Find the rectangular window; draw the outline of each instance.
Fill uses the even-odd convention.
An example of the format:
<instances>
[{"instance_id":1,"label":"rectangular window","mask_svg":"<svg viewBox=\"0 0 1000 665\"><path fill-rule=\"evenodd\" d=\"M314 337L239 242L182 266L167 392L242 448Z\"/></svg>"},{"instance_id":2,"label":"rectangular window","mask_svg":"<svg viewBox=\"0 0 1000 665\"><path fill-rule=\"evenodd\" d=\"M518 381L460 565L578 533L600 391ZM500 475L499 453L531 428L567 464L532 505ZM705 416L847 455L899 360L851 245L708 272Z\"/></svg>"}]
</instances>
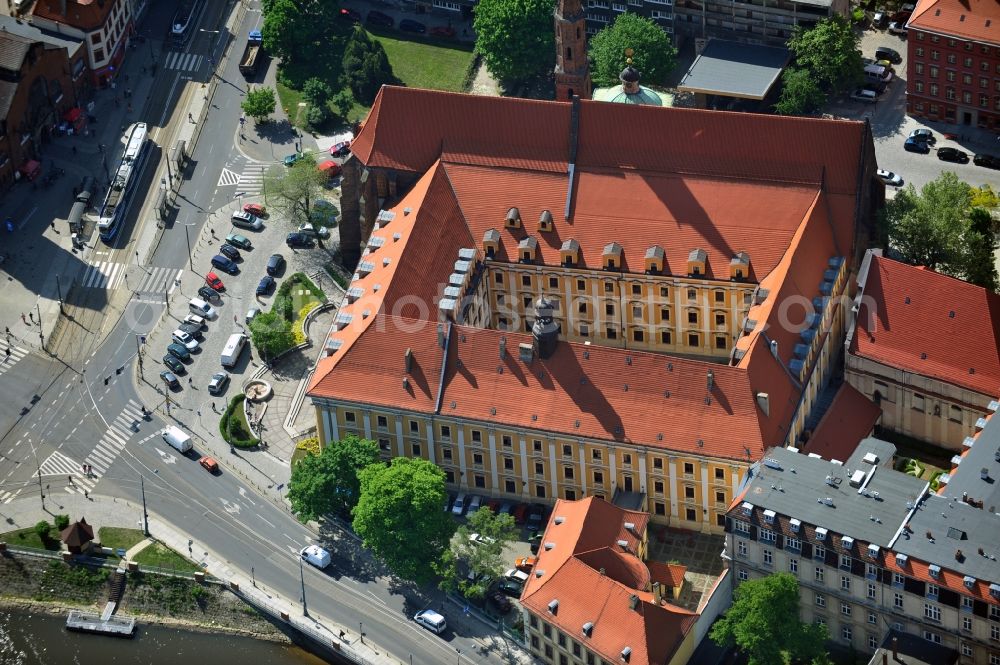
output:
<instances>
[{"instance_id":1,"label":"rectangular window","mask_svg":"<svg viewBox=\"0 0 1000 665\"><path fill-rule=\"evenodd\" d=\"M824 567L816 566L814 573L814 578L816 582L823 583L824 581Z\"/></svg>"},{"instance_id":2,"label":"rectangular window","mask_svg":"<svg viewBox=\"0 0 1000 665\"><path fill-rule=\"evenodd\" d=\"M356 416L355 412L349 411L344 413L345 422L350 423L356 423Z\"/></svg>"},{"instance_id":3,"label":"rectangular window","mask_svg":"<svg viewBox=\"0 0 1000 665\"><path fill-rule=\"evenodd\" d=\"M839 558L839 564L840 568L846 570L850 570L852 566L852 561L850 556L843 554L841 554Z\"/></svg>"},{"instance_id":4,"label":"rectangular window","mask_svg":"<svg viewBox=\"0 0 1000 665\"><path fill-rule=\"evenodd\" d=\"M412 443L411 446L412 457L421 457L421 445L418 443Z\"/></svg>"},{"instance_id":5,"label":"rectangular window","mask_svg":"<svg viewBox=\"0 0 1000 665\"><path fill-rule=\"evenodd\" d=\"M603 471L593 471L593 481L595 485L604 485Z\"/></svg>"},{"instance_id":6,"label":"rectangular window","mask_svg":"<svg viewBox=\"0 0 1000 665\"><path fill-rule=\"evenodd\" d=\"M926 596L933 598L937 598L939 594L939 589L938 585L932 584L927 584L926 591Z\"/></svg>"},{"instance_id":7,"label":"rectangular window","mask_svg":"<svg viewBox=\"0 0 1000 665\"><path fill-rule=\"evenodd\" d=\"M826 550L824 546L816 545L814 548L814 559L825 559Z\"/></svg>"},{"instance_id":8,"label":"rectangular window","mask_svg":"<svg viewBox=\"0 0 1000 665\"><path fill-rule=\"evenodd\" d=\"M940 635L929 631L923 631L923 637L924 639L936 644L940 644L942 640Z\"/></svg>"},{"instance_id":9,"label":"rectangular window","mask_svg":"<svg viewBox=\"0 0 1000 665\"><path fill-rule=\"evenodd\" d=\"M747 581L748 579L748 572L744 569L740 569L738 572L738 577L740 581Z\"/></svg>"},{"instance_id":10,"label":"rectangular window","mask_svg":"<svg viewBox=\"0 0 1000 665\"><path fill-rule=\"evenodd\" d=\"M663 458L658 457L654 457L652 461L653 461L653 466L654 470L663 470Z\"/></svg>"},{"instance_id":11,"label":"rectangular window","mask_svg":"<svg viewBox=\"0 0 1000 665\"><path fill-rule=\"evenodd\" d=\"M962 616L962 630L967 632L971 632L973 628L973 622L971 617Z\"/></svg>"},{"instance_id":12,"label":"rectangular window","mask_svg":"<svg viewBox=\"0 0 1000 665\"><path fill-rule=\"evenodd\" d=\"M612 303L608 303L605 308L606 314L606 315L613 316L614 314L614 306Z\"/></svg>"},{"instance_id":13,"label":"rectangular window","mask_svg":"<svg viewBox=\"0 0 1000 665\"><path fill-rule=\"evenodd\" d=\"M506 470L514 470L514 459L506 455L503 459L503 468Z\"/></svg>"},{"instance_id":14,"label":"rectangular window","mask_svg":"<svg viewBox=\"0 0 1000 665\"><path fill-rule=\"evenodd\" d=\"M410 420L409 423L409 431L412 433L419 433L419 425L418 421Z\"/></svg>"},{"instance_id":15,"label":"rectangular window","mask_svg":"<svg viewBox=\"0 0 1000 665\"><path fill-rule=\"evenodd\" d=\"M798 570L798 559L788 559L789 573L797 574Z\"/></svg>"},{"instance_id":16,"label":"rectangular window","mask_svg":"<svg viewBox=\"0 0 1000 665\"><path fill-rule=\"evenodd\" d=\"M522 275L522 286L529 287L531 287L531 276L529 275Z\"/></svg>"},{"instance_id":17,"label":"rectangular window","mask_svg":"<svg viewBox=\"0 0 1000 665\"><path fill-rule=\"evenodd\" d=\"M699 336L696 334L688 334L688 346L693 347L699 347Z\"/></svg>"},{"instance_id":18,"label":"rectangular window","mask_svg":"<svg viewBox=\"0 0 1000 665\"><path fill-rule=\"evenodd\" d=\"M768 549L762 549L762 558L763 564L769 566L773 565L773 554L772 550Z\"/></svg>"},{"instance_id":19,"label":"rectangular window","mask_svg":"<svg viewBox=\"0 0 1000 665\"><path fill-rule=\"evenodd\" d=\"M721 504L726 503L726 496L725 492L721 491L715 491L715 502Z\"/></svg>"},{"instance_id":20,"label":"rectangular window","mask_svg":"<svg viewBox=\"0 0 1000 665\"><path fill-rule=\"evenodd\" d=\"M471 433L472 442L478 443L482 443L482 431L478 430L472 430Z\"/></svg>"},{"instance_id":21,"label":"rectangular window","mask_svg":"<svg viewBox=\"0 0 1000 665\"><path fill-rule=\"evenodd\" d=\"M852 630L851 626L847 625L843 625L841 633L842 639L847 642L850 642L852 639Z\"/></svg>"},{"instance_id":22,"label":"rectangular window","mask_svg":"<svg viewBox=\"0 0 1000 665\"><path fill-rule=\"evenodd\" d=\"M876 599L876 584L869 582L867 585L867 598L872 599Z\"/></svg>"},{"instance_id":23,"label":"rectangular window","mask_svg":"<svg viewBox=\"0 0 1000 665\"><path fill-rule=\"evenodd\" d=\"M774 531L767 529L761 529L760 534L760 541L767 543L774 543L776 540L776 535Z\"/></svg>"},{"instance_id":24,"label":"rectangular window","mask_svg":"<svg viewBox=\"0 0 1000 665\"><path fill-rule=\"evenodd\" d=\"M654 493L660 495L664 494L664 482L660 480L656 480L654 483Z\"/></svg>"},{"instance_id":25,"label":"rectangular window","mask_svg":"<svg viewBox=\"0 0 1000 665\"><path fill-rule=\"evenodd\" d=\"M516 482L508 479L504 481L505 491L507 493L513 494L516 493Z\"/></svg>"},{"instance_id":26,"label":"rectangular window","mask_svg":"<svg viewBox=\"0 0 1000 665\"><path fill-rule=\"evenodd\" d=\"M475 487L480 488L485 488L486 485L485 476L477 473L474 477L474 481Z\"/></svg>"},{"instance_id":27,"label":"rectangular window","mask_svg":"<svg viewBox=\"0 0 1000 665\"><path fill-rule=\"evenodd\" d=\"M819 607L825 607L826 605L825 597L821 594L815 594L815 604Z\"/></svg>"},{"instance_id":28,"label":"rectangular window","mask_svg":"<svg viewBox=\"0 0 1000 665\"><path fill-rule=\"evenodd\" d=\"M559 285L558 278L556 277L549 277L548 282L550 288L553 289L557 289Z\"/></svg>"},{"instance_id":29,"label":"rectangular window","mask_svg":"<svg viewBox=\"0 0 1000 665\"><path fill-rule=\"evenodd\" d=\"M445 460L452 460L453 454L451 448L442 448L442 458Z\"/></svg>"},{"instance_id":30,"label":"rectangular window","mask_svg":"<svg viewBox=\"0 0 1000 665\"><path fill-rule=\"evenodd\" d=\"M535 475L539 475L544 476L544 462L535 462L534 469Z\"/></svg>"},{"instance_id":31,"label":"rectangular window","mask_svg":"<svg viewBox=\"0 0 1000 665\"><path fill-rule=\"evenodd\" d=\"M940 609L937 605L925 604L924 609L925 618L929 619L933 621L940 622L941 612L940 614Z\"/></svg>"},{"instance_id":32,"label":"rectangular window","mask_svg":"<svg viewBox=\"0 0 1000 665\"><path fill-rule=\"evenodd\" d=\"M483 466L483 454L478 452L473 454L473 464L477 466Z\"/></svg>"},{"instance_id":33,"label":"rectangular window","mask_svg":"<svg viewBox=\"0 0 1000 665\"><path fill-rule=\"evenodd\" d=\"M695 488L692 486L685 486L684 490L684 494L686 499L695 499Z\"/></svg>"},{"instance_id":34,"label":"rectangular window","mask_svg":"<svg viewBox=\"0 0 1000 665\"><path fill-rule=\"evenodd\" d=\"M734 530L739 533L750 534L750 525L748 522L741 520L734 520Z\"/></svg>"},{"instance_id":35,"label":"rectangular window","mask_svg":"<svg viewBox=\"0 0 1000 665\"><path fill-rule=\"evenodd\" d=\"M505 448L512 448L512 437L508 435L502 435L502 446Z\"/></svg>"},{"instance_id":36,"label":"rectangular window","mask_svg":"<svg viewBox=\"0 0 1000 665\"><path fill-rule=\"evenodd\" d=\"M850 591L851 585L851 580L849 576L845 576L841 575L841 589L846 591Z\"/></svg>"},{"instance_id":37,"label":"rectangular window","mask_svg":"<svg viewBox=\"0 0 1000 665\"><path fill-rule=\"evenodd\" d=\"M543 484L539 484L535 486L535 494L537 498L546 498L546 489Z\"/></svg>"},{"instance_id":38,"label":"rectangular window","mask_svg":"<svg viewBox=\"0 0 1000 665\"><path fill-rule=\"evenodd\" d=\"M661 331L660 335L662 344L672 344L672 337L670 331Z\"/></svg>"},{"instance_id":39,"label":"rectangular window","mask_svg":"<svg viewBox=\"0 0 1000 665\"><path fill-rule=\"evenodd\" d=\"M725 471L722 467L718 467L714 469L714 478L717 480L725 480Z\"/></svg>"},{"instance_id":40,"label":"rectangular window","mask_svg":"<svg viewBox=\"0 0 1000 665\"><path fill-rule=\"evenodd\" d=\"M388 421L386 416L377 416L377 427L380 429L386 429L388 426Z\"/></svg>"},{"instance_id":41,"label":"rectangular window","mask_svg":"<svg viewBox=\"0 0 1000 665\"><path fill-rule=\"evenodd\" d=\"M737 541L737 545L738 555L742 557L747 557L747 545L745 541L739 540L741 541Z\"/></svg>"},{"instance_id":42,"label":"rectangular window","mask_svg":"<svg viewBox=\"0 0 1000 665\"><path fill-rule=\"evenodd\" d=\"M630 453L623 453L622 458L623 467L624 466L631 466L632 462L631 455Z\"/></svg>"},{"instance_id":43,"label":"rectangular window","mask_svg":"<svg viewBox=\"0 0 1000 665\"><path fill-rule=\"evenodd\" d=\"M801 550L801 541L797 539L785 537L785 547L786 549L798 551Z\"/></svg>"},{"instance_id":44,"label":"rectangular window","mask_svg":"<svg viewBox=\"0 0 1000 665\"><path fill-rule=\"evenodd\" d=\"M688 312L687 320L689 324L698 324L698 312Z\"/></svg>"},{"instance_id":45,"label":"rectangular window","mask_svg":"<svg viewBox=\"0 0 1000 665\"><path fill-rule=\"evenodd\" d=\"M902 594L898 593L894 593L894 608L896 609L903 610L904 606L904 598Z\"/></svg>"},{"instance_id":46,"label":"rectangular window","mask_svg":"<svg viewBox=\"0 0 1000 665\"><path fill-rule=\"evenodd\" d=\"M697 520L696 510L691 508L687 508L685 512L685 516L687 521L691 521L692 522Z\"/></svg>"},{"instance_id":47,"label":"rectangular window","mask_svg":"<svg viewBox=\"0 0 1000 665\"><path fill-rule=\"evenodd\" d=\"M847 603L841 603L841 614L845 616L851 616L852 610L851 605Z\"/></svg>"},{"instance_id":48,"label":"rectangular window","mask_svg":"<svg viewBox=\"0 0 1000 665\"><path fill-rule=\"evenodd\" d=\"M683 466L683 471L685 476L692 476L694 473L694 464L689 462L685 462Z\"/></svg>"},{"instance_id":49,"label":"rectangular window","mask_svg":"<svg viewBox=\"0 0 1000 665\"><path fill-rule=\"evenodd\" d=\"M451 431L450 426L446 425L442 425L440 428L440 434L441 438L446 440L450 440L451 436Z\"/></svg>"},{"instance_id":50,"label":"rectangular window","mask_svg":"<svg viewBox=\"0 0 1000 665\"><path fill-rule=\"evenodd\" d=\"M541 453L542 451L542 442L543 441L535 439L537 440L533 440L533 451L536 453Z\"/></svg>"},{"instance_id":51,"label":"rectangular window","mask_svg":"<svg viewBox=\"0 0 1000 665\"><path fill-rule=\"evenodd\" d=\"M968 657L973 657L973 650L971 646L967 643L963 642L961 645L961 651L963 656Z\"/></svg>"},{"instance_id":52,"label":"rectangular window","mask_svg":"<svg viewBox=\"0 0 1000 665\"><path fill-rule=\"evenodd\" d=\"M644 331L641 329L633 329L633 341L638 342L644 342Z\"/></svg>"},{"instance_id":53,"label":"rectangular window","mask_svg":"<svg viewBox=\"0 0 1000 665\"><path fill-rule=\"evenodd\" d=\"M1000 626L995 624L991 624L990 629L991 627L990 639L994 641L1000 641Z\"/></svg>"},{"instance_id":54,"label":"rectangular window","mask_svg":"<svg viewBox=\"0 0 1000 665\"><path fill-rule=\"evenodd\" d=\"M660 313L660 318L661 322L670 322L670 312L669 308L661 308Z\"/></svg>"},{"instance_id":55,"label":"rectangular window","mask_svg":"<svg viewBox=\"0 0 1000 665\"><path fill-rule=\"evenodd\" d=\"M564 479L569 480L573 480L575 472L573 466L565 466L564 469Z\"/></svg>"},{"instance_id":56,"label":"rectangular window","mask_svg":"<svg viewBox=\"0 0 1000 665\"><path fill-rule=\"evenodd\" d=\"M867 622L870 624L877 624L877 614L873 612L868 612L867 617Z\"/></svg>"}]
</instances>

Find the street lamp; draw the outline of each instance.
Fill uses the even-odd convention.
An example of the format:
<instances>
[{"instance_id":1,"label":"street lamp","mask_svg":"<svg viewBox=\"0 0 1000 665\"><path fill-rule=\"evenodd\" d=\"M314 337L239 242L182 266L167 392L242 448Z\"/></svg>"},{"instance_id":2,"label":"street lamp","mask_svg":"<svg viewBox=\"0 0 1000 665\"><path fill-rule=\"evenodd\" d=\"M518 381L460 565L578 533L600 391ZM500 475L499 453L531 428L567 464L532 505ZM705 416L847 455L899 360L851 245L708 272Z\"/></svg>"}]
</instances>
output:
<instances>
[{"instance_id":1,"label":"street lamp","mask_svg":"<svg viewBox=\"0 0 1000 665\"><path fill-rule=\"evenodd\" d=\"M189 233L189 227L195 225L186 223L184 225L187 244L188 249L189 253L189 267L193 273L193 258L190 240Z\"/></svg>"},{"instance_id":2,"label":"street lamp","mask_svg":"<svg viewBox=\"0 0 1000 665\"><path fill-rule=\"evenodd\" d=\"M302 602L303 612L304 616L309 617L308 613L306 600L303 569L302 558L300 555L299 560L300 576L300 580L302 596Z\"/></svg>"}]
</instances>

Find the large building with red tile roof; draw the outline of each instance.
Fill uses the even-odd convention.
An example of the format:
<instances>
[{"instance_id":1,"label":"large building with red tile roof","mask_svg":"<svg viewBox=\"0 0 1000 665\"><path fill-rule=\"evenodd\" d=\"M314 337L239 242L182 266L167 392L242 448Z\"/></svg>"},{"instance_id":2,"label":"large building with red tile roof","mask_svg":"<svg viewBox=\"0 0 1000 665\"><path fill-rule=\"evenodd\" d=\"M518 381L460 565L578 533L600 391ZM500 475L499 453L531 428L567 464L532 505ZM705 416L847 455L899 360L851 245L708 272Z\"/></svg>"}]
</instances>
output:
<instances>
[{"instance_id":1,"label":"large building with red tile roof","mask_svg":"<svg viewBox=\"0 0 1000 665\"><path fill-rule=\"evenodd\" d=\"M589 497L578 501L558 500L543 535L538 557L521 597L521 603L527 615L526 639L533 654L545 662L587 662L678 665L686 664L694 648L696 614L670 603L670 590L659 580L658 575L673 579L665 565L646 561L648 514L620 508L597 498Z\"/></svg>"},{"instance_id":2,"label":"large building with red tile roof","mask_svg":"<svg viewBox=\"0 0 1000 665\"><path fill-rule=\"evenodd\" d=\"M985 289L922 267L908 265L882 256L880 249L869 252L858 275L857 316L848 333L845 380L882 408L881 427L958 451L966 437L974 433L975 424L1000 388L1000 296Z\"/></svg>"},{"instance_id":3,"label":"large building with red tile roof","mask_svg":"<svg viewBox=\"0 0 1000 665\"><path fill-rule=\"evenodd\" d=\"M907 24L909 31L907 46L907 113L927 119L991 129L1000 129L1000 5L992 0L920 0Z\"/></svg>"},{"instance_id":4,"label":"large building with red tile roof","mask_svg":"<svg viewBox=\"0 0 1000 665\"><path fill-rule=\"evenodd\" d=\"M869 127L866 123L629 106L577 100L572 103L481 97L384 86L351 147L353 155L344 166L342 238L367 238L350 286L308 387L322 440L334 442L350 432L378 440L386 456L422 456L440 465L453 488L516 500L630 496L658 522L704 531L722 531L726 508L746 467L771 447L794 443L843 343L849 277L864 247L871 214L881 201Z\"/></svg>"},{"instance_id":5,"label":"large building with red tile roof","mask_svg":"<svg viewBox=\"0 0 1000 665\"><path fill-rule=\"evenodd\" d=\"M86 46L88 68L91 84L96 87L103 87L112 81L125 56L127 42L134 29L133 7L136 3L131 0L36 0L32 11L31 22L40 28L80 39Z\"/></svg>"},{"instance_id":6,"label":"large building with red tile roof","mask_svg":"<svg viewBox=\"0 0 1000 665\"><path fill-rule=\"evenodd\" d=\"M867 439L843 462L825 460L789 448L770 450L767 457L751 469L727 517L726 556L738 581L787 571L799 580L802 619L826 624L832 642L872 654L895 630L951 649L957 660L972 665L1000 664L1000 494L1000 420L993 415L1000 405L996 400L954 460L950 472L936 478L936 492L928 481L894 469L896 447L874 438Z\"/></svg>"}]
</instances>

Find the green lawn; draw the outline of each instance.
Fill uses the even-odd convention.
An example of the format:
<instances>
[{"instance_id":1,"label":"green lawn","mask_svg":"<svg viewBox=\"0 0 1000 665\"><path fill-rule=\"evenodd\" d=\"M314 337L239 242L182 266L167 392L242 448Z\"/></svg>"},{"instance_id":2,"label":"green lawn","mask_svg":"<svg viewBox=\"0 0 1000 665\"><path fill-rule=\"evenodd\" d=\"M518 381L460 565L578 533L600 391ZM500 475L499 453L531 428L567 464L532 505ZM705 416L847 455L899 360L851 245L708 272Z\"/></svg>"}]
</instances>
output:
<instances>
[{"instance_id":1,"label":"green lawn","mask_svg":"<svg viewBox=\"0 0 1000 665\"><path fill-rule=\"evenodd\" d=\"M468 47L449 43L418 41L419 38L407 39L398 33L370 33L371 37L381 43L386 52L394 74L405 86L457 92L464 90L466 80L474 55Z\"/></svg>"},{"instance_id":2,"label":"green lawn","mask_svg":"<svg viewBox=\"0 0 1000 665\"><path fill-rule=\"evenodd\" d=\"M103 546L115 549L121 548L127 550L145 539L142 531L138 529L110 527L101 527L98 531L98 538Z\"/></svg>"},{"instance_id":3,"label":"green lawn","mask_svg":"<svg viewBox=\"0 0 1000 665\"><path fill-rule=\"evenodd\" d=\"M50 530L50 538L44 542L39 538L33 527L7 532L0 535L0 539L11 545L39 549L45 549L57 552L60 548L59 534L54 527Z\"/></svg>"},{"instance_id":4,"label":"green lawn","mask_svg":"<svg viewBox=\"0 0 1000 665\"><path fill-rule=\"evenodd\" d=\"M181 572L195 572L202 569L170 549L159 543L153 543L142 550L137 554L134 560L141 566L145 565L174 570Z\"/></svg>"}]
</instances>

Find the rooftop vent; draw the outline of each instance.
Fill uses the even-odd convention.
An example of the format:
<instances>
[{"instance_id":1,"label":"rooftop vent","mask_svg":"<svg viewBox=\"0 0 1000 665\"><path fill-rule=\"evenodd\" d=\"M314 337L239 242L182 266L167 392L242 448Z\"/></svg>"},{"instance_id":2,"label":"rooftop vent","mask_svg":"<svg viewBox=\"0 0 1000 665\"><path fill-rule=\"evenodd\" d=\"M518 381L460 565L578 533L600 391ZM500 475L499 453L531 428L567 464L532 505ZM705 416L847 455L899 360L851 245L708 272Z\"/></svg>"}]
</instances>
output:
<instances>
[{"instance_id":1,"label":"rooftop vent","mask_svg":"<svg viewBox=\"0 0 1000 665\"><path fill-rule=\"evenodd\" d=\"M593 622L587 621L589 622L584 623L582 627L582 631L585 636L590 637L592 634L594 626Z\"/></svg>"},{"instance_id":2,"label":"rooftop vent","mask_svg":"<svg viewBox=\"0 0 1000 665\"><path fill-rule=\"evenodd\" d=\"M549 551L555 548L555 542L547 541L549 542L545 542L544 546L544 550Z\"/></svg>"},{"instance_id":3,"label":"rooftop vent","mask_svg":"<svg viewBox=\"0 0 1000 665\"><path fill-rule=\"evenodd\" d=\"M553 599L548 605L548 611L552 614L556 614L558 609L559 603L558 599Z\"/></svg>"},{"instance_id":4,"label":"rooftop vent","mask_svg":"<svg viewBox=\"0 0 1000 665\"><path fill-rule=\"evenodd\" d=\"M404 368L406 373L408 374L412 372L413 353L411 348L407 348L404 354Z\"/></svg>"},{"instance_id":5,"label":"rooftop vent","mask_svg":"<svg viewBox=\"0 0 1000 665\"><path fill-rule=\"evenodd\" d=\"M621 659L625 661L625 662L629 662L630 657L632 652L631 647L625 646L621 652Z\"/></svg>"},{"instance_id":6,"label":"rooftop vent","mask_svg":"<svg viewBox=\"0 0 1000 665\"><path fill-rule=\"evenodd\" d=\"M531 363L534 358L534 348L532 344L528 343L520 343L518 347L519 349L519 357L522 362Z\"/></svg>"},{"instance_id":7,"label":"rooftop vent","mask_svg":"<svg viewBox=\"0 0 1000 665\"><path fill-rule=\"evenodd\" d=\"M629 598L630 609L636 610L639 605L640 600L639 596L635 594L631 594Z\"/></svg>"},{"instance_id":8,"label":"rooftop vent","mask_svg":"<svg viewBox=\"0 0 1000 665\"><path fill-rule=\"evenodd\" d=\"M628 541L627 541L623 539L617 541L617 545L621 547L622 549L627 551L628 549Z\"/></svg>"},{"instance_id":9,"label":"rooftop vent","mask_svg":"<svg viewBox=\"0 0 1000 665\"><path fill-rule=\"evenodd\" d=\"M562 516L556 516L554 522L557 525L564 523L566 517Z\"/></svg>"},{"instance_id":10,"label":"rooftop vent","mask_svg":"<svg viewBox=\"0 0 1000 665\"><path fill-rule=\"evenodd\" d=\"M714 373L710 369L707 373L707 390L711 392L714 387Z\"/></svg>"},{"instance_id":11,"label":"rooftop vent","mask_svg":"<svg viewBox=\"0 0 1000 665\"><path fill-rule=\"evenodd\" d=\"M624 526L625 529L634 534L635 532L635 524L631 522L625 522L623 526Z\"/></svg>"}]
</instances>

